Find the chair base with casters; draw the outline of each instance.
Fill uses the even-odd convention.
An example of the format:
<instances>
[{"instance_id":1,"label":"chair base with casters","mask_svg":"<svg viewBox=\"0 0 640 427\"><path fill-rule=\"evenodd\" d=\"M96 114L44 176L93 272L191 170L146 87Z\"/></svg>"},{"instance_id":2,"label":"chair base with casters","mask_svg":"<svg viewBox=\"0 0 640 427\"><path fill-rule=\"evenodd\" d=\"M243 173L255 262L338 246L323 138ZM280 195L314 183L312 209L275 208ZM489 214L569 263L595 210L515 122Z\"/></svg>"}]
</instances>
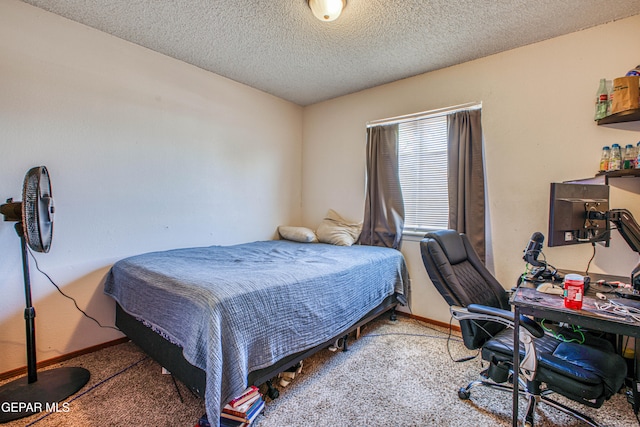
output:
<instances>
[{"instance_id":1,"label":"chair base with casters","mask_svg":"<svg viewBox=\"0 0 640 427\"><path fill-rule=\"evenodd\" d=\"M521 375L517 376L520 395L524 397L528 403L524 422L524 426L533 426L535 409L538 403L544 403L580 420L593 427L600 426L594 419L549 397L552 393L557 393L590 407L598 408L622 386L626 372L626 363L614 352L610 343L604 340L594 341L599 347L595 347L559 341L553 336L544 334L544 330L535 322L524 316L520 319L524 324L521 330L522 342L524 349L521 353ZM465 308L451 306L452 316L460 321L472 319L486 321L490 320L508 326L483 345L481 352L482 359L489 362L489 367L480 374L486 379L473 381L458 391L459 398L464 400L469 399L472 387L483 386L509 393L513 392L513 372L512 368L513 354L513 312L473 304Z\"/></svg>"},{"instance_id":2,"label":"chair base with casters","mask_svg":"<svg viewBox=\"0 0 640 427\"><path fill-rule=\"evenodd\" d=\"M528 403L524 425L527 426L533 426L533 418L536 407L538 403L543 403L584 422L588 425L595 427L601 426L594 419L563 404L552 399L548 396L554 393L552 390L545 390L532 393L528 391L536 387L535 383L527 383L519 380L519 394L526 399ZM458 392L458 397L462 400L468 400L471 396L471 389L478 386L482 386L497 390L507 392L510 396L513 391L512 378L513 371L509 370L509 385L494 382L486 380L475 380L471 382L465 387L460 388ZM481 374L485 378L490 379L485 369Z\"/></svg>"},{"instance_id":3,"label":"chair base with casters","mask_svg":"<svg viewBox=\"0 0 640 427\"><path fill-rule=\"evenodd\" d=\"M488 271L479 259L465 235L452 230L443 230L427 234L420 244L422 257L431 281L449 305L453 317L459 321L464 344L469 349L480 349L482 358L489 363L489 368L483 372L485 379L471 382L467 387L459 389L458 396L462 399L469 399L472 388L480 385L501 391L513 392L513 381L517 384L520 395L526 398L528 405L523 425L533 426L535 409L538 403L545 403L592 426L599 426L594 419L548 397L553 393L557 393L569 399L590 407L597 408L622 388L626 374L626 363L622 357L616 354L611 343L602 339L589 340L589 345L561 341L550 335L536 322L525 316L519 317L520 357L520 371L514 375L513 368L514 345L513 340L514 314L510 308L506 291Z\"/></svg>"}]
</instances>

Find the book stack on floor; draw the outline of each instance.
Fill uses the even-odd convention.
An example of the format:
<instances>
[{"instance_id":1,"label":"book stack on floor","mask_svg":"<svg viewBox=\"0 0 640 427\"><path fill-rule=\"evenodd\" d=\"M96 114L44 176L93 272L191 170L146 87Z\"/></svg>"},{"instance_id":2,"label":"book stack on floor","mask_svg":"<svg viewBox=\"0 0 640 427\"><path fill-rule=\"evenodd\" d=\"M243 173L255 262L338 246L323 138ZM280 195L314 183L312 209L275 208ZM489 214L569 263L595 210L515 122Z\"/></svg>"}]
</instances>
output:
<instances>
[{"instance_id":1,"label":"book stack on floor","mask_svg":"<svg viewBox=\"0 0 640 427\"><path fill-rule=\"evenodd\" d=\"M241 395L231 400L222 410L220 420L220 427L246 427L250 425L264 409L265 403L259 391L258 387L251 385ZM206 414L198 421L195 427L210 427Z\"/></svg>"},{"instance_id":2,"label":"book stack on floor","mask_svg":"<svg viewBox=\"0 0 640 427\"><path fill-rule=\"evenodd\" d=\"M221 427L244 427L250 425L256 418L259 414L263 412L265 403L259 391L258 387L251 385L239 396L231 400L222 410L220 422Z\"/></svg>"}]
</instances>

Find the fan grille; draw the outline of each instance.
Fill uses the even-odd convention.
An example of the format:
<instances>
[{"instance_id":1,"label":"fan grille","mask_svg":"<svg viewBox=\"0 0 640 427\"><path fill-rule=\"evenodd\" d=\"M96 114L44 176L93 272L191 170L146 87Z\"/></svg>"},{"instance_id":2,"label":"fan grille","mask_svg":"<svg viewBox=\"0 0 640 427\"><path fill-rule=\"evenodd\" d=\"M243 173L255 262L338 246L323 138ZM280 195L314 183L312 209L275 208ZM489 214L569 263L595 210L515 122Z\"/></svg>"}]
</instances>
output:
<instances>
[{"instance_id":1,"label":"fan grille","mask_svg":"<svg viewBox=\"0 0 640 427\"><path fill-rule=\"evenodd\" d=\"M50 248L53 228L53 223L52 219L53 211L53 201L49 176L45 166L31 168L25 177L23 189L23 197L22 208L23 212L22 219L25 236L28 244L30 248L38 252L48 252Z\"/></svg>"}]
</instances>

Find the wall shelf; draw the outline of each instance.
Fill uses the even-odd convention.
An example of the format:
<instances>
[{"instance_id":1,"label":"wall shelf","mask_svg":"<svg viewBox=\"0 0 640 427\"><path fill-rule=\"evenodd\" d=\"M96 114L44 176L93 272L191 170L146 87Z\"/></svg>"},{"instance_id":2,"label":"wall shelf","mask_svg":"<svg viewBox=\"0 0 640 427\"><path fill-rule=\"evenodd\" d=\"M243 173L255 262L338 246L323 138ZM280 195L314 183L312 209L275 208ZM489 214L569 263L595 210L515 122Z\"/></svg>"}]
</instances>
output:
<instances>
[{"instance_id":1,"label":"wall shelf","mask_svg":"<svg viewBox=\"0 0 640 427\"><path fill-rule=\"evenodd\" d=\"M640 177L640 169L624 169L622 170L611 171L603 172L597 172L596 177L601 175L607 178L630 177Z\"/></svg>"},{"instance_id":2,"label":"wall shelf","mask_svg":"<svg viewBox=\"0 0 640 427\"><path fill-rule=\"evenodd\" d=\"M640 169L624 169L626 170L621 170L602 172L598 172L594 177L564 181L565 183L588 184L604 184L608 185L611 178L640 178Z\"/></svg>"},{"instance_id":3,"label":"wall shelf","mask_svg":"<svg viewBox=\"0 0 640 427\"><path fill-rule=\"evenodd\" d=\"M602 125L618 123L637 121L640 121L640 108L628 110L609 115L597 121L597 125Z\"/></svg>"}]
</instances>

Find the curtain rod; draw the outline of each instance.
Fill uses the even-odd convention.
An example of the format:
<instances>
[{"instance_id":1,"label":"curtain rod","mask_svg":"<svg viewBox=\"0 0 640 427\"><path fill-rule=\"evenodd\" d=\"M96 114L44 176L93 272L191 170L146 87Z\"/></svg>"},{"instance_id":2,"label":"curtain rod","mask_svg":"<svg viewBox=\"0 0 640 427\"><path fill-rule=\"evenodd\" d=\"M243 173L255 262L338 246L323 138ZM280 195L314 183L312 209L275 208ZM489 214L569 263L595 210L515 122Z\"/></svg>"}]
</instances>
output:
<instances>
[{"instance_id":1,"label":"curtain rod","mask_svg":"<svg viewBox=\"0 0 640 427\"><path fill-rule=\"evenodd\" d=\"M477 109L482 107L482 102L471 102L465 104L437 109L416 113L400 116L384 119L375 120L367 122L366 126L367 128L375 126L401 123L418 119L424 116L435 116L447 114L463 110Z\"/></svg>"}]
</instances>

